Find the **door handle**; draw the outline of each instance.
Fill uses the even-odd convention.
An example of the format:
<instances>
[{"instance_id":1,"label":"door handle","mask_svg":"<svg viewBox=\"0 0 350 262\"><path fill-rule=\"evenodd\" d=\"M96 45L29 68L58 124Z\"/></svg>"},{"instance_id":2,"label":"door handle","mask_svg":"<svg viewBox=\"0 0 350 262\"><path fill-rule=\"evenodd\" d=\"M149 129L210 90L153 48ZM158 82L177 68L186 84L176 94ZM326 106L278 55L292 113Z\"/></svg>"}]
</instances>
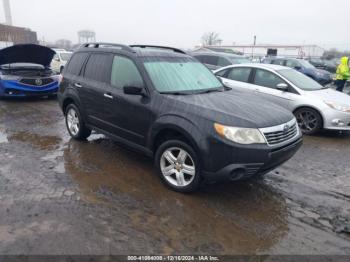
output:
<instances>
[{"instance_id":1,"label":"door handle","mask_svg":"<svg viewBox=\"0 0 350 262\"><path fill-rule=\"evenodd\" d=\"M78 88L82 88L82 85L78 83L75 83L74 86Z\"/></svg>"},{"instance_id":2,"label":"door handle","mask_svg":"<svg viewBox=\"0 0 350 262\"><path fill-rule=\"evenodd\" d=\"M104 96L105 97L109 99L113 99L113 96L111 94L107 93L105 93Z\"/></svg>"}]
</instances>

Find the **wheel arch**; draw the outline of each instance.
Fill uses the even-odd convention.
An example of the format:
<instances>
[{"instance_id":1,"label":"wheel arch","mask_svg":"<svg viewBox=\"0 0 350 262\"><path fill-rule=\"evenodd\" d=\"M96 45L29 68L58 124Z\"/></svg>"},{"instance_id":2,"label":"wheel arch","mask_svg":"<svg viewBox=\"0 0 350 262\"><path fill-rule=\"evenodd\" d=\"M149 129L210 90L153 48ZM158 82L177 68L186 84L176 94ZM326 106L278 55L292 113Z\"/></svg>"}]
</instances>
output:
<instances>
[{"instance_id":1,"label":"wheel arch","mask_svg":"<svg viewBox=\"0 0 350 262\"><path fill-rule=\"evenodd\" d=\"M176 138L188 143L198 154L200 151L201 145L200 145L202 134L196 126L190 121L186 119L177 117L170 117L168 116L158 120L153 126L151 130L150 135L148 139L148 147L155 153L160 144L167 139Z\"/></svg>"},{"instance_id":2,"label":"wheel arch","mask_svg":"<svg viewBox=\"0 0 350 262\"><path fill-rule=\"evenodd\" d=\"M307 109L311 109L315 111L321 116L322 126L324 128L325 121L325 117L321 111L317 108L313 106L307 105L301 105L299 106L293 110L293 115L295 115L295 113L299 110L304 108Z\"/></svg>"}]
</instances>

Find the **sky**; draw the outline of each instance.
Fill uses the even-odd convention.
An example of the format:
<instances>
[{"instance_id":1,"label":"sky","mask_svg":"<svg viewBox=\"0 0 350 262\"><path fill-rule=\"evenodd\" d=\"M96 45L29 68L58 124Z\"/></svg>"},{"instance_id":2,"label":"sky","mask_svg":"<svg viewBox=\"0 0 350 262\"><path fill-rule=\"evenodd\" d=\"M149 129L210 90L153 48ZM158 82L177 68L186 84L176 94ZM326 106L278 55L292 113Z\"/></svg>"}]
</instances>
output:
<instances>
[{"instance_id":1,"label":"sky","mask_svg":"<svg viewBox=\"0 0 350 262\"><path fill-rule=\"evenodd\" d=\"M51 42L64 38L70 40L74 43L78 42L77 30L85 29L94 30L98 41L111 42L127 44L147 44L168 45L183 48L191 48L200 44L201 37L205 32L214 31L219 33L224 45L241 44L252 44L254 35L257 35L257 44L316 44L328 49L334 47L343 50L350 50L350 0L344 0L201 0L59 0L10 0L14 25L27 27L37 32L39 39ZM1 3L0 8L0 22L4 22L3 8Z\"/></svg>"}]
</instances>

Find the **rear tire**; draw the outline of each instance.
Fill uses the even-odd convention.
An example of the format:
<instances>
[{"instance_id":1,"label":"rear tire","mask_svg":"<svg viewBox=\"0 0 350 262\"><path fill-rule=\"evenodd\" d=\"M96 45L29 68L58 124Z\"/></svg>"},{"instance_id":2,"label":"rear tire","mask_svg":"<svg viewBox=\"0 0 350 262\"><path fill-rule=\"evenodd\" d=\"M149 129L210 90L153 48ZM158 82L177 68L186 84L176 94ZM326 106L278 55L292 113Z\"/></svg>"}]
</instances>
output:
<instances>
[{"instance_id":1,"label":"rear tire","mask_svg":"<svg viewBox=\"0 0 350 262\"><path fill-rule=\"evenodd\" d=\"M66 107L65 118L66 126L69 133L72 138L76 140L86 140L91 134L91 130L86 127L79 110L74 104L70 104Z\"/></svg>"},{"instance_id":2,"label":"rear tire","mask_svg":"<svg viewBox=\"0 0 350 262\"><path fill-rule=\"evenodd\" d=\"M184 142L177 140L169 140L161 144L158 148L155 155L155 166L160 177L163 183L174 191L184 193L188 193L196 191L200 185L201 179L200 174L201 168L200 163L198 157L196 153L191 146Z\"/></svg>"},{"instance_id":3,"label":"rear tire","mask_svg":"<svg viewBox=\"0 0 350 262\"><path fill-rule=\"evenodd\" d=\"M322 128L323 123L322 116L315 110L311 108L300 108L294 112L294 114L297 120L299 126L302 132L306 135L312 135L318 133Z\"/></svg>"}]
</instances>

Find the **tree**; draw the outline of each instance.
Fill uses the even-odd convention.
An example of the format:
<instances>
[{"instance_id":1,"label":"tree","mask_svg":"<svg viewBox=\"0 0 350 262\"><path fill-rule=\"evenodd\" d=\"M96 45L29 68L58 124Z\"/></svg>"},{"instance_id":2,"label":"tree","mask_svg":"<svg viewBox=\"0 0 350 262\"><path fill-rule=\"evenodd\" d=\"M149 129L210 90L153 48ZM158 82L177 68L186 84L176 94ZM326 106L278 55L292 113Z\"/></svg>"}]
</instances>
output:
<instances>
[{"instance_id":1,"label":"tree","mask_svg":"<svg viewBox=\"0 0 350 262\"><path fill-rule=\"evenodd\" d=\"M223 42L222 41L219 37L219 34L216 32L207 32L202 36L201 41L203 46L219 45Z\"/></svg>"}]
</instances>

